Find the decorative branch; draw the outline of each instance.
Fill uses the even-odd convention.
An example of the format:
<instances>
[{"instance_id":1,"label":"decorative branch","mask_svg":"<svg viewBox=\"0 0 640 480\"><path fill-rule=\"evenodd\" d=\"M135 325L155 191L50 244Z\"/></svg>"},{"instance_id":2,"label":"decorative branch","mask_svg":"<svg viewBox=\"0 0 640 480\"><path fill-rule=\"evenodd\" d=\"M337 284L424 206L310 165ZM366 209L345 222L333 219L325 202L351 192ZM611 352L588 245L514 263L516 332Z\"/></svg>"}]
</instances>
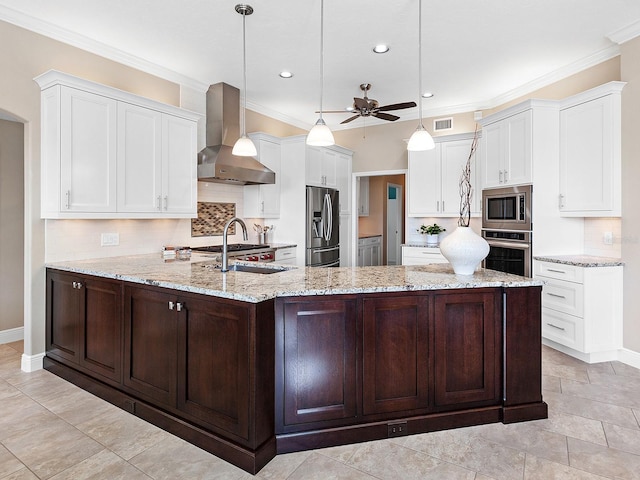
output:
<instances>
[{"instance_id":1,"label":"decorative branch","mask_svg":"<svg viewBox=\"0 0 640 480\"><path fill-rule=\"evenodd\" d=\"M468 227L470 222L471 212L471 201L473 193L473 188L471 184L471 164L477 147L478 139L478 126L476 123L476 126L470 152L466 163L462 170L462 172L459 183L460 201L460 216L458 221L458 225Z\"/></svg>"}]
</instances>

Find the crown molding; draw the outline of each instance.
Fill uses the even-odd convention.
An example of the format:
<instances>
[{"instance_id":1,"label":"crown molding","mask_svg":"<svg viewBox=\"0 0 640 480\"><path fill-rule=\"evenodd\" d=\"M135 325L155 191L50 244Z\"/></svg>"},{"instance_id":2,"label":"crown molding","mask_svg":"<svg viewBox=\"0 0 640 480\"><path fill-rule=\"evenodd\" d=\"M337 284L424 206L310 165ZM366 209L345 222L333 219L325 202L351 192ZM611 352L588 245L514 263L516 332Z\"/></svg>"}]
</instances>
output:
<instances>
[{"instance_id":1,"label":"crown molding","mask_svg":"<svg viewBox=\"0 0 640 480\"><path fill-rule=\"evenodd\" d=\"M636 37L640 36L640 19L630 24L607 35L608 40L609 39L616 44L620 45Z\"/></svg>"},{"instance_id":2,"label":"crown molding","mask_svg":"<svg viewBox=\"0 0 640 480\"><path fill-rule=\"evenodd\" d=\"M156 76L160 78L204 92L206 91L209 85L133 55L67 30L4 6L0 6L0 19L9 23L75 47Z\"/></svg>"}]
</instances>

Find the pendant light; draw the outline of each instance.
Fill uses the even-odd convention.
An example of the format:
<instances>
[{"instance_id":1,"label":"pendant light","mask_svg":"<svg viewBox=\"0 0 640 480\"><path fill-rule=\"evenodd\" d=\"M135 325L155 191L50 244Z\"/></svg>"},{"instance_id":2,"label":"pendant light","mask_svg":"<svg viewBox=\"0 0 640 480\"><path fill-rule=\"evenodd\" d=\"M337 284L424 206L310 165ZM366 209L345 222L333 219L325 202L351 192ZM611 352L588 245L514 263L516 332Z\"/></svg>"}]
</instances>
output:
<instances>
[{"instance_id":1,"label":"pendant light","mask_svg":"<svg viewBox=\"0 0 640 480\"><path fill-rule=\"evenodd\" d=\"M324 121L322 117L323 85L323 67L324 59L323 36L323 6L324 0L321 0L320 44L320 99L319 118L314 126L310 131L307 137L306 142L307 145L316 146L327 146L334 145L335 141L332 133Z\"/></svg>"},{"instance_id":2,"label":"pendant light","mask_svg":"<svg viewBox=\"0 0 640 480\"><path fill-rule=\"evenodd\" d=\"M241 135L234 145L232 151L232 155L243 156L257 156L257 150L253 142L246 134L245 118L246 114L246 97L247 93L246 78L246 43L245 24L246 16L252 14L254 10L250 5L244 4L239 4L235 6L235 11L243 16L243 104L240 113Z\"/></svg>"},{"instance_id":3,"label":"pendant light","mask_svg":"<svg viewBox=\"0 0 640 480\"><path fill-rule=\"evenodd\" d=\"M422 40L422 29L421 25L422 21L422 7L421 0L418 0L419 6L419 12L418 59L418 67L419 73L418 77L419 83L419 100L418 104L419 112L419 124L416 130L410 138L407 146L407 150L412 151L423 151L430 150L435 148L435 144L433 139L422 123Z\"/></svg>"}]
</instances>

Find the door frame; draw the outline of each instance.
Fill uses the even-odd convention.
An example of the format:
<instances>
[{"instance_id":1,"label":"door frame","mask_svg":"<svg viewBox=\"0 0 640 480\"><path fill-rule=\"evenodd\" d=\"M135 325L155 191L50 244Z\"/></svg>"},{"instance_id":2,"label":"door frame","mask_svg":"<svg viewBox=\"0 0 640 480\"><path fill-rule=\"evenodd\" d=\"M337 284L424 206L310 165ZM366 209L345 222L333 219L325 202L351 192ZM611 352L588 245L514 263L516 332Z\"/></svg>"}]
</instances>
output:
<instances>
[{"instance_id":1,"label":"door frame","mask_svg":"<svg viewBox=\"0 0 640 480\"><path fill-rule=\"evenodd\" d=\"M363 171L361 172L352 172L352 179L351 198L352 212L351 219L352 225L351 232L350 247L351 251L352 265L357 265L358 232L358 219L357 210L358 200L356 194L356 188L357 178L362 177L384 176L405 174L405 186L408 173L408 169L395 169L393 170Z\"/></svg>"},{"instance_id":2,"label":"door frame","mask_svg":"<svg viewBox=\"0 0 640 480\"><path fill-rule=\"evenodd\" d=\"M389 223L390 213L396 213L398 220L398 232L400 235L395 249L396 251L396 259L400 262L395 264L396 265L402 264L401 258L402 246L402 235L404 228L403 203L402 198L404 194L404 189L401 185L390 182L386 182L386 187L386 231L385 233L386 237L385 241L386 249L386 262L383 263L389 265L390 237L389 233ZM395 212L391 212L390 206L389 191L390 188L394 188L397 194L396 199L396 207Z\"/></svg>"}]
</instances>

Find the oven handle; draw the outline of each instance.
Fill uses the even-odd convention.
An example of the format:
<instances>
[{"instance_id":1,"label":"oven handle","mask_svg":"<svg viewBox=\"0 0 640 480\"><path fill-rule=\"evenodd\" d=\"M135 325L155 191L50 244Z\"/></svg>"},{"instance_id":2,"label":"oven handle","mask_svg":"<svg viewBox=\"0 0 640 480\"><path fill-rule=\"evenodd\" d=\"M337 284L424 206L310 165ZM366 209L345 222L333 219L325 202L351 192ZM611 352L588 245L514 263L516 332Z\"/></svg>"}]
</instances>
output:
<instances>
[{"instance_id":1,"label":"oven handle","mask_svg":"<svg viewBox=\"0 0 640 480\"><path fill-rule=\"evenodd\" d=\"M506 248L510 248L524 250L530 250L530 244L526 243L509 242L490 240L486 240L490 247L491 246Z\"/></svg>"}]
</instances>

